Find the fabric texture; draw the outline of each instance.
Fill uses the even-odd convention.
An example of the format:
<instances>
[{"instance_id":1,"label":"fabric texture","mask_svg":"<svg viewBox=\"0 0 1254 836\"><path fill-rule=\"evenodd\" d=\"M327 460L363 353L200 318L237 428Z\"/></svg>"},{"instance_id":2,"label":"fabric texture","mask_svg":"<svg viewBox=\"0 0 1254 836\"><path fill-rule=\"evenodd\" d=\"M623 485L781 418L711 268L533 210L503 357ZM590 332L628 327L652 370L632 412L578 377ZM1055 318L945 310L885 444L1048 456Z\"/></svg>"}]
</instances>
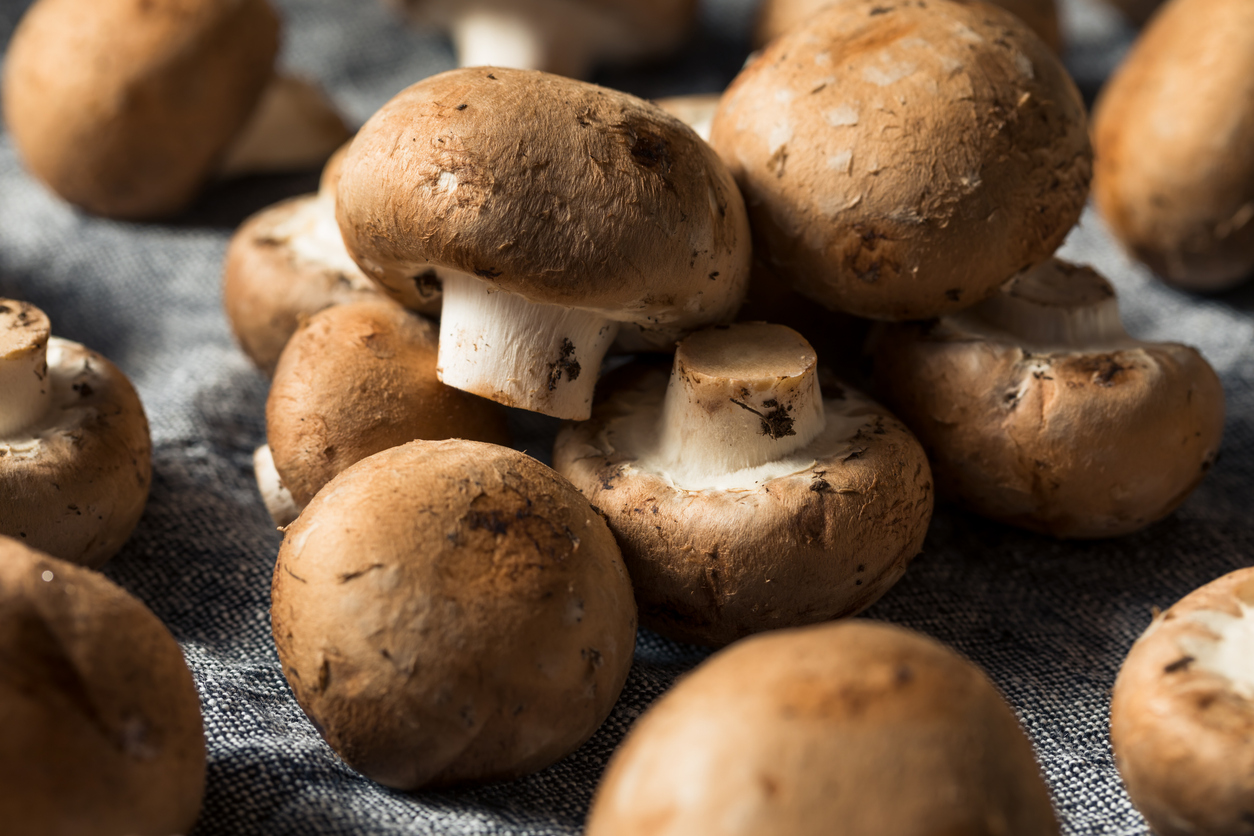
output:
<instances>
[{"instance_id":1,"label":"fabric texture","mask_svg":"<svg viewBox=\"0 0 1254 836\"><path fill-rule=\"evenodd\" d=\"M201 694L209 752L207 793L196 836L223 834L578 834L605 762L637 716L706 652L642 632L627 687L608 721L589 743L561 763L521 781L473 789L405 794L383 788L355 774L324 744L295 702L279 668L268 624L270 577L280 540L260 501L252 475L251 451L263 441L266 384L232 342L220 302L221 264L230 233L253 210L315 187L316 174L218 184L187 214L171 223L133 224L87 217L52 196L24 172L9 135L0 132L0 295L33 301L50 315L57 333L106 354L133 379L147 408L156 449L150 504L135 534L105 572L148 604L181 641ZM1119 287L1127 328L1138 337L1192 343L1213 363L1226 388L1228 416L1221 460L1178 513L1140 533L1108 542L1058 542L939 507L925 546L901 583L865 614L931 634L983 667L1012 703L1035 745L1066 834L1145 834L1148 829L1125 797L1107 737L1109 694L1123 657L1152 616L1204 582L1254 562L1254 522L1249 512L1254 478L1254 284L1220 296L1200 297L1169 289L1120 253L1091 209L1063 247L1062 256L1096 266ZM446 42L407 31L380 3L331 0L282 0L286 26L283 65L322 82L354 123L360 123L403 86L453 65ZM599 75L600 82L651 97L719 89L731 79L747 53L751 0L709 0L689 53L666 64ZM1064 7L1071 44L1067 62L1090 98L1130 41L1130 32L1093 0L1073 0ZM555 421L516 415L524 449L547 462ZM0 44L5 46L28 1L0 0Z\"/></svg>"}]
</instances>

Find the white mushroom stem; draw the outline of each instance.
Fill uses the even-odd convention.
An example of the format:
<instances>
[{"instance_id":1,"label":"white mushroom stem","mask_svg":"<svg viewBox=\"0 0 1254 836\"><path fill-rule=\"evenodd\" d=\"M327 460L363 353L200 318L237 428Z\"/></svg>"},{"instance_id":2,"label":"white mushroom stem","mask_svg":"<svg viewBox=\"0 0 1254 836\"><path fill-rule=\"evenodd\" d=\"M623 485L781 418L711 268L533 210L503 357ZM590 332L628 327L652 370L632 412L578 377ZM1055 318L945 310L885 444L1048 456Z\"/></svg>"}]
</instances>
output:
<instances>
[{"instance_id":1,"label":"white mushroom stem","mask_svg":"<svg viewBox=\"0 0 1254 836\"><path fill-rule=\"evenodd\" d=\"M1052 259L1014 277L996 295L973 308L972 313L985 323L1034 345L1056 347L1086 347L1115 343L1128 339L1120 319L1117 299L1113 288L1106 279L1090 269Z\"/></svg>"},{"instance_id":2,"label":"white mushroom stem","mask_svg":"<svg viewBox=\"0 0 1254 836\"><path fill-rule=\"evenodd\" d=\"M253 458L255 477L266 508L276 525L281 528L291 524L299 515L303 509L296 504L291 494L283 484L275 466L271 450L267 445L263 445L255 451Z\"/></svg>"},{"instance_id":3,"label":"white mushroom stem","mask_svg":"<svg viewBox=\"0 0 1254 836\"><path fill-rule=\"evenodd\" d=\"M619 324L593 311L535 303L517 294L498 290L486 282L468 274L450 271L444 274L437 371L442 383L508 405L561 418L583 420L590 418L592 398L602 359L617 333Z\"/></svg>"},{"instance_id":4,"label":"white mushroom stem","mask_svg":"<svg viewBox=\"0 0 1254 836\"><path fill-rule=\"evenodd\" d=\"M47 350L51 331L49 319L42 311L28 303L0 298L0 437L10 437L35 424L48 412L52 399L52 389L48 375Z\"/></svg>"},{"instance_id":5,"label":"white mushroom stem","mask_svg":"<svg viewBox=\"0 0 1254 836\"><path fill-rule=\"evenodd\" d=\"M760 323L745 323L707 329L679 343L661 414L657 445L650 457L678 483L696 482L711 474L729 473L777 461L806 446L825 429L825 413L818 382L816 353L799 333L783 326Z\"/></svg>"},{"instance_id":6,"label":"white mushroom stem","mask_svg":"<svg viewBox=\"0 0 1254 836\"><path fill-rule=\"evenodd\" d=\"M296 77L274 76L248 122L227 152L218 173L225 178L251 174L299 171L318 168L351 134L336 108L318 85Z\"/></svg>"}]
</instances>

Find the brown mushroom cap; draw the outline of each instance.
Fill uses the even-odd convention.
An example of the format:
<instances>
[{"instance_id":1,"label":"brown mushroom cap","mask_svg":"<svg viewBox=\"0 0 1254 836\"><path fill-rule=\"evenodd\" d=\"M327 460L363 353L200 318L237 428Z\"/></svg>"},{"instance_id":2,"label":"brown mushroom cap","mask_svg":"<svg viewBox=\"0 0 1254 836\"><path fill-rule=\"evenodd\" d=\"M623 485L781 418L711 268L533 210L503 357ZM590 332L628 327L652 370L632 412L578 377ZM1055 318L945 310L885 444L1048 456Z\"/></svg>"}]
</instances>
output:
<instances>
[{"instance_id":1,"label":"brown mushroom cap","mask_svg":"<svg viewBox=\"0 0 1254 836\"><path fill-rule=\"evenodd\" d=\"M1113 288L1094 271L1053 260L1015 279L995 297L968 312L933 322L885 326L874 343L875 374L888 403L921 440L930 457L939 492L985 516L1059 537L1106 537L1133 532L1167 515L1187 497L1216 459L1224 421L1224 394L1216 374L1196 350L1180 344L1143 342L1129 338L1119 326ZM1011 330L998 308L1012 305L1029 310ZM1053 309L1059 320L1052 339L1030 330L1043 327Z\"/></svg>"},{"instance_id":2,"label":"brown mushroom cap","mask_svg":"<svg viewBox=\"0 0 1254 836\"><path fill-rule=\"evenodd\" d=\"M6 833L163 836L189 832L200 810L205 778L206 751L197 689L177 643L151 610L100 574L57 560L11 539L0 536L0 658L5 661L0 703L4 732L0 736L0 818Z\"/></svg>"},{"instance_id":3,"label":"brown mushroom cap","mask_svg":"<svg viewBox=\"0 0 1254 836\"><path fill-rule=\"evenodd\" d=\"M306 505L331 478L356 462L379 451L417 439L463 438L505 445L510 439L503 412L496 404L441 384L436 375L437 333L430 321L382 299L336 306L314 315L300 327L283 353L266 403L267 438L281 481L299 507Z\"/></svg>"},{"instance_id":4,"label":"brown mushroom cap","mask_svg":"<svg viewBox=\"0 0 1254 836\"><path fill-rule=\"evenodd\" d=\"M295 697L329 743L353 767L378 782L401 789L513 778L543 768L574 750L594 732L609 713L625 681L633 653L636 623L630 584L613 538L601 518L567 481L524 454L484 443L417 441L370 456L332 479L288 530L276 564L272 593L272 625L280 660Z\"/></svg>"},{"instance_id":5,"label":"brown mushroom cap","mask_svg":"<svg viewBox=\"0 0 1254 836\"><path fill-rule=\"evenodd\" d=\"M754 44L759 47L801 25L812 15L824 8L846 0L766 0L759 7L753 34ZM1062 48L1056 0L985 0L1016 15L1053 50L1060 53Z\"/></svg>"},{"instance_id":6,"label":"brown mushroom cap","mask_svg":"<svg viewBox=\"0 0 1254 836\"><path fill-rule=\"evenodd\" d=\"M1094 196L1112 232L1132 254L1169 282L1197 290L1221 290L1254 277L1254 5L1246 0L1174 0L1163 7L1103 90L1094 112L1093 140L1095 149Z\"/></svg>"},{"instance_id":7,"label":"brown mushroom cap","mask_svg":"<svg viewBox=\"0 0 1254 836\"><path fill-rule=\"evenodd\" d=\"M814 406L825 416L818 432L801 427L810 394L803 382L786 393L769 383L815 375L815 356L801 337L783 326L748 323L700 332L679 343L672 373L658 366L626 369L607 381L590 421L564 428L555 443L554 464L605 516L621 547L635 589L642 624L671 638L708 645L723 645L754 632L848 616L869 607L897 581L922 546L932 511L931 473L922 448L906 428L881 407L853 390L836 388ZM702 437L718 450L747 447L752 440L728 431L726 419L749 421L742 429L763 444L788 443L797 432L804 434L800 447L769 453L768 461L723 465L701 447ZM667 461L668 427L680 419L691 427L680 432L682 459ZM690 388L700 391L690 412L675 407L674 400Z\"/></svg>"},{"instance_id":8,"label":"brown mushroom cap","mask_svg":"<svg viewBox=\"0 0 1254 836\"><path fill-rule=\"evenodd\" d=\"M935 834L1010 834L1036 836L1059 833L1031 745L1008 706L981 670L933 640L884 623L850 621L773 633L748 639L720 652L683 679L640 719L612 760L591 806L587 836L758 836L767 832L797 836L931 836Z\"/></svg>"},{"instance_id":9,"label":"brown mushroom cap","mask_svg":"<svg viewBox=\"0 0 1254 836\"><path fill-rule=\"evenodd\" d=\"M1191 593L1158 616L1133 646L1117 678L1112 696L1110 734L1116 762L1133 802L1159 836L1230 836L1251 833L1250 800L1254 795L1254 664L1254 569L1246 568L1227 574Z\"/></svg>"},{"instance_id":10,"label":"brown mushroom cap","mask_svg":"<svg viewBox=\"0 0 1254 836\"><path fill-rule=\"evenodd\" d=\"M39 394L46 402L32 420L0 436L0 532L66 561L97 568L118 552L143 513L151 480L151 443L147 421L137 393L125 375L108 360L78 344L49 336L47 318L30 304L0 299L0 365L11 357L11 340L48 351ZM38 319L42 324L33 340L25 322Z\"/></svg>"},{"instance_id":11,"label":"brown mushroom cap","mask_svg":"<svg viewBox=\"0 0 1254 836\"><path fill-rule=\"evenodd\" d=\"M918 319L967 307L990 295L1013 274L1048 257L1062 241L1084 207L1091 167L1083 100L1057 58L1010 13L983 5L965 6L943 0L859 0L823 9L804 26L773 41L735 80L724 95L712 127L711 142L731 168L745 196L754 230L756 254L805 294L834 309L876 319Z\"/></svg>"},{"instance_id":12,"label":"brown mushroom cap","mask_svg":"<svg viewBox=\"0 0 1254 836\"><path fill-rule=\"evenodd\" d=\"M279 21L265 0L242 0L226 3L215 0L38 0L25 14L9 46L4 69L3 96L5 121L29 170L64 199L97 215L139 219L173 214L187 205L209 178L228 145L245 122L270 78L278 44Z\"/></svg>"}]
</instances>

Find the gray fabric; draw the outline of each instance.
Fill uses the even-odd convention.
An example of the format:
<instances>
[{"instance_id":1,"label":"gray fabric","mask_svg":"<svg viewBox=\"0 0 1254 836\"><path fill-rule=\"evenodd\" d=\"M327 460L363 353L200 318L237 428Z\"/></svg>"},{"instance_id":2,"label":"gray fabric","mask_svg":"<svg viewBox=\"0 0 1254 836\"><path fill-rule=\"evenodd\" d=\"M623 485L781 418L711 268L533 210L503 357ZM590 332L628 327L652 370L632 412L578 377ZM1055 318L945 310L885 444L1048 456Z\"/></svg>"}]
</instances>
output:
<instances>
[{"instance_id":1,"label":"gray fabric","mask_svg":"<svg viewBox=\"0 0 1254 836\"><path fill-rule=\"evenodd\" d=\"M133 378L146 404L155 442L155 475L149 507L134 536L106 573L148 603L180 639L201 690L210 757L206 802L196 834L577 834L604 763L635 718L703 653L643 633L626 691L604 728L576 754L536 776L501 786L407 795L384 789L354 774L323 744L292 698L277 664L268 624L269 578L280 539L264 512L252 480L250 452L263 439L264 382L233 345L219 305L220 266L230 231L247 213L289 194L313 189L314 175L250 181L216 187L185 217L174 223L137 225L89 218L68 208L24 175L8 135L0 133L0 295L29 299L49 312L58 333L107 354ZM905 578L867 615L907 625L937 637L983 666L1013 703L1037 747L1067 834L1141 834L1147 831L1120 788L1106 734L1109 691L1122 658L1152 612L1214 577L1252 562L1254 530L1248 511L1254 460L1254 286L1207 299L1167 289L1121 256L1090 212L1063 249L1067 257L1096 265L1119 285L1129 328L1140 336L1198 345L1223 378L1230 406L1222 459L1180 512L1142 533L1111 542L1059 543L940 508L923 552ZM402 86L452 65L446 45L408 33L373 1L286 0L286 64L323 81L352 118L361 121ZM692 54L664 66L603 75L601 81L649 96L713 89L727 82L743 60L751 1L708 2ZM1068 62L1090 96L1127 44L1128 31L1089 0L1073 0L1066 9L1074 45ZM528 450L544 459L554 422L524 417ZM27 2L0 0L0 44L4 44Z\"/></svg>"}]
</instances>

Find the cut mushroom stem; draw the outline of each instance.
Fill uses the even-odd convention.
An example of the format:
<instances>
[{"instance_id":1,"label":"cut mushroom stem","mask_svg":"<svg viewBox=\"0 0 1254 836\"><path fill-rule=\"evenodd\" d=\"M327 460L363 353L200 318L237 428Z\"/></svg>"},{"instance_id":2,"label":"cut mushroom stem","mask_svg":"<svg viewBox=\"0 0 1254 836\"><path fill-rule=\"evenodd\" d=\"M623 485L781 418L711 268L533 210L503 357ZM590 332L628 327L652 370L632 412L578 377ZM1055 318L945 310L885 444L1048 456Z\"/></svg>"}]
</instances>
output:
<instances>
[{"instance_id":1,"label":"cut mushroom stem","mask_svg":"<svg viewBox=\"0 0 1254 836\"><path fill-rule=\"evenodd\" d=\"M444 281L444 298L440 324L438 371L442 383L504 404L567 419L585 420L590 416L593 393L602 359L617 333L620 324L593 311L531 302L521 295L498 290L468 274L449 272Z\"/></svg>"},{"instance_id":2,"label":"cut mushroom stem","mask_svg":"<svg viewBox=\"0 0 1254 836\"><path fill-rule=\"evenodd\" d=\"M276 75L270 82L245 126L229 148L219 169L219 174L226 178L262 173L277 173L316 169L352 135L336 108L319 86L300 78Z\"/></svg>"},{"instance_id":3,"label":"cut mushroom stem","mask_svg":"<svg viewBox=\"0 0 1254 836\"><path fill-rule=\"evenodd\" d=\"M47 348L51 332L49 319L41 310L27 303L0 299L0 437L11 436L36 423L49 409L53 392L48 379Z\"/></svg>"},{"instance_id":4,"label":"cut mushroom stem","mask_svg":"<svg viewBox=\"0 0 1254 836\"><path fill-rule=\"evenodd\" d=\"M1096 272L1053 259L1015 276L1000 292L972 309L973 315L983 322L1033 345L1056 347L1089 347L1120 342L1128 338L1120 319L1117 297L1110 283Z\"/></svg>"},{"instance_id":5,"label":"cut mushroom stem","mask_svg":"<svg viewBox=\"0 0 1254 836\"><path fill-rule=\"evenodd\" d=\"M272 452L269 445L263 445L255 451L253 456L255 477L266 508L276 525L281 528L290 524L298 517L302 509L297 505L290 492L283 484L274 463Z\"/></svg>"},{"instance_id":6,"label":"cut mushroom stem","mask_svg":"<svg viewBox=\"0 0 1254 836\"><path fill-rule=\"evenodd\" d=\"M716 473L729 473L774 462L806 446L825 429L825 415L818 381L816 354L802 336L788 327L763 323L745 323L708 329L688 337L679 344L661 414L657 446L651 458L680 485Z\"/></svg>"}]
</instances>

